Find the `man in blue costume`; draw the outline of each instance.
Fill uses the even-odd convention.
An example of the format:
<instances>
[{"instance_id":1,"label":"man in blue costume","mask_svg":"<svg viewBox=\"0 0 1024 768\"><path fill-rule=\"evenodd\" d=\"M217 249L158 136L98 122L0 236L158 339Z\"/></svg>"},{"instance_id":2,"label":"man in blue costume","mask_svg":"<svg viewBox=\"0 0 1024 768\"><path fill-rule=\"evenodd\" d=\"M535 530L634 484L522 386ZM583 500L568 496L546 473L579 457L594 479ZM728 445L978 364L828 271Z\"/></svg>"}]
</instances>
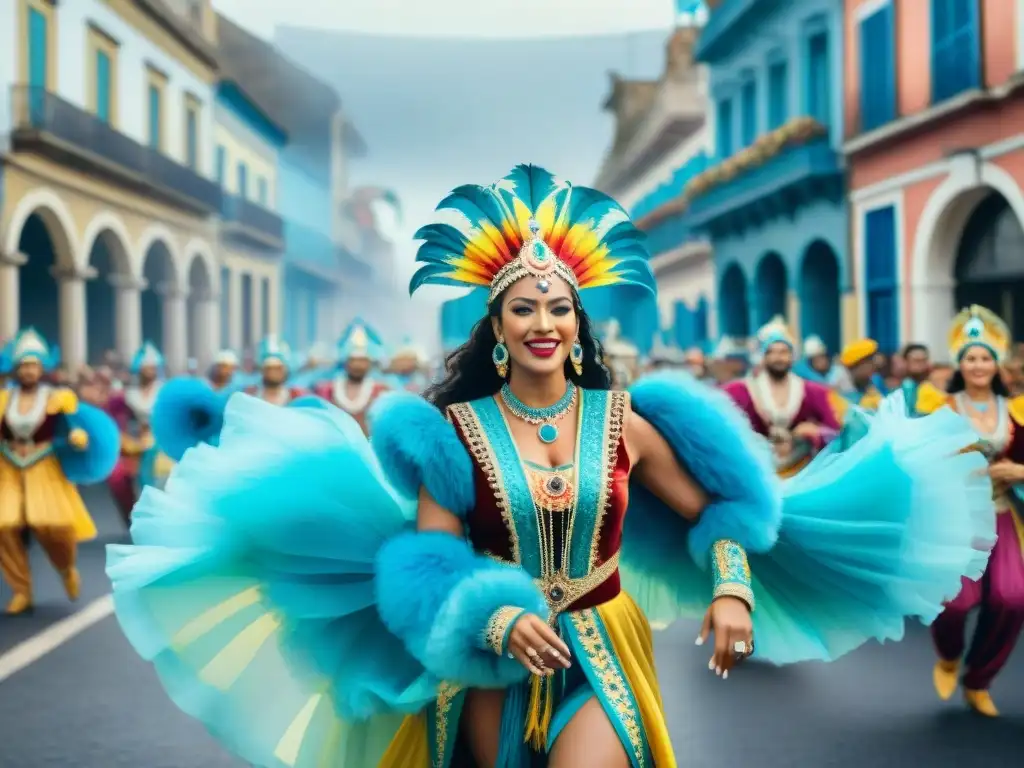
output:
<instances>
[{"instance_id":1,"label":"man in blue costume","mask_svg":"<svg viewBox=\"0 0 1024 768\"><path fill-rule=\"evenodd\" d=\"M383 344L379 335L363 321L357 318L347 327L338 343L338 365L340 370L331 381L316 386L316 394L351 415L368 435L367 415L370 408L380 395L389 390L388 386L375 376L374 369L383 359Z\"/></svg>"}]
</instances>

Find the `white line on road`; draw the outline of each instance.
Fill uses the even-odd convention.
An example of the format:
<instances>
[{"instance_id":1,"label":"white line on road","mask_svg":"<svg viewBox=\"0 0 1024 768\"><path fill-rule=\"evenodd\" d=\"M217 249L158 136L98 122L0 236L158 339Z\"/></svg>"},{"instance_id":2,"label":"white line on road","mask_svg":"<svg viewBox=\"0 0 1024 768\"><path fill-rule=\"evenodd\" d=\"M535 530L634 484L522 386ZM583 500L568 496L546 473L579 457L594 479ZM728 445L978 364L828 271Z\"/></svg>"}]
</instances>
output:
<instances>
[{"instance_id":1,"label":"white line on road","mask_svg":"<svg viewBox=\"0 0 1024 768\"><path fill-rule=\"evenodd\" d=\"M0 683L41 658L113 613L114 607L112 596L108 594L88 604L81 610L57 622L44 630L24 641L0 656Z\"/></svg>"}]
</instances>

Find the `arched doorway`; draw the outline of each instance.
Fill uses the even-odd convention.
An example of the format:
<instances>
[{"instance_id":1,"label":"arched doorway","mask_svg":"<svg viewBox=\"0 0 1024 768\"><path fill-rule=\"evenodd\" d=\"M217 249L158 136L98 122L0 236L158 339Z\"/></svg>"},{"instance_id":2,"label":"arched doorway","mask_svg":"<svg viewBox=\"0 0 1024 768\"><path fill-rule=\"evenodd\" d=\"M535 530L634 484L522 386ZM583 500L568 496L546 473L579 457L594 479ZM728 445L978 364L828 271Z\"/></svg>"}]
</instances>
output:
<instances>
[{"instance_id":1,"label":"arched doorway","mask_svg":"<svg viewBox=\"0 0 1024 768\"><path fill-rule=\"evenodd\" d=\"M39 208L26 219L21 229L17 249L28 258L26 263L19 268L19 328L34 327L52 344L60 344L61 313L62 309L58 281L55 273L58 268L70 269L74 266L69 234L56 216L49 209Z\"/></svg>"},{"instance_id":2,"label":"arched doorway","mask_svg":"<svg viewBox=\"0 0 1024 768\"><path fill-rule=\"evenodd\" d=\"M841 318L839 264L838 258L829 244L820 240L815 240L807 248L802 258L799 281L799 291L801 311L800 325L803 336L818 335L832 353L838 351L841 341Z\"/></svg>"},{"instance_id":3,"label":"arched doorway","mask_svg":"<svg viewBox=\"0 0 1024 768\"><path fill-rule=\"evenodd\" d=\"M111 229L104 229L94 238L89 255L89 264L96 272L95 278L86 282L87 348L87 360L94 365L102 362L106 353L117 349L118 304L117 297L117 285L130 280L131 272L127 247L124 241Z\"/></svg>"},{"instance_id":4,"label":"arched doorway","mask_svg":"<svg viewBox=\"0 0 1024 768\"><path fill-rule=\"evenodd\" d=\"M739 338L747 338L750 334L750 319L747 280L738 264L732 263L727 267L722 276L719 288L719 300L721 332L723 336Z\"/></svg>"},{"instance_id":5,"label":"arched doorway","mask_svg":"<svg viewBox=\"0 0 1024 768\"><path fill-rule=\"evenodd\" d=\"M143 268L143 276L146 286L141 295L142 339L156 344L167 355L168 337L164 313L165 296L177 287L175 267L169 247L163 241L157 240L150 245L144 257Z\"/></svg>"},{"instance_id":6,"label":"arched doorway","mask_svg":"<svg viewBox=\"0 0 1024 768\"><path fill-rule=\"evenodd\" d=\"M785 265L780 255L774 252L768 252L760 260L755 271L756 299L756 320L758 327L767 323L777 316L785 316L787 307L788 278Z\"/></svg>"},{"instance_id":7,"label":"arched doorway","mask_svg":"<svg viewBox=\"0 0 1024 768\"><path fill-rule=\"evenodd\" d=\"M212 318L205 317L206 309L212 297L212 277L205 261L200 255L192 258L188 273L187 322L187 357L199 360L206 355L207 346L203 337L214 334L214 328L210 324Z\"/></svg>"},{"instance_id":8,"label":"arched doorway","mask_svg":"<svg viewBox=\"0 0 1024 768\"><path fill-rule=\"evenodd\" d=\"M997 192L991 192L977 205L968 218L959 241L954 261L955 301L958 308L974 304L980 304L999 314L1010 326L1014 339L1024 338L1024 229L1006 199Z\"/></svg>"}]
</instances>

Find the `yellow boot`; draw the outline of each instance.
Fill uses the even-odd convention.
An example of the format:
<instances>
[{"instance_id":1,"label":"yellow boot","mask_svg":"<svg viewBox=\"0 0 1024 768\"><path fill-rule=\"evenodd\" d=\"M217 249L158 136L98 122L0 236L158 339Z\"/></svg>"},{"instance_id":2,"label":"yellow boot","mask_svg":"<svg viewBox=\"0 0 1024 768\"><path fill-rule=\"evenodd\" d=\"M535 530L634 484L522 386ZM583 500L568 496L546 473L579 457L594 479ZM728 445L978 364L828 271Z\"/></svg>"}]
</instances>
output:
<instances>
[{"instance_id":1,"label":"yellow boot","mask_svg":"<svg viewBox=\"0 0 1024 768\"><path fill-rule=\"evenodd\" d=\"M994 718L999 717L999 713L988 691L986 690L975 690L965 689L964 694L967 703L973 711L984 716Z\"/></svg>"},{"instance_id":2,"label":"yellow boot","mask_svg":"<svg viewBox=\"0 0 1024 768\"><path fill-rule=\"evenodd\" d=\"M957 688L958 684L959 661L949 661L940 659L935 665L933 672L933 683L937 694L941 700L946 701L950 700Z\"/></svg>"},{"instance_id":3,"label":"yellow boot","mask_svg":"<svg viewBox=\"0 0 1024 768\"><path fill-rule=\"evenodd\" d=\"M32 606L32 599L28 594L20 592L14 594L12 598L7 605L6 610L6 615L17 615L25 613L31 610Z\"/></svg>"}]
</instances>

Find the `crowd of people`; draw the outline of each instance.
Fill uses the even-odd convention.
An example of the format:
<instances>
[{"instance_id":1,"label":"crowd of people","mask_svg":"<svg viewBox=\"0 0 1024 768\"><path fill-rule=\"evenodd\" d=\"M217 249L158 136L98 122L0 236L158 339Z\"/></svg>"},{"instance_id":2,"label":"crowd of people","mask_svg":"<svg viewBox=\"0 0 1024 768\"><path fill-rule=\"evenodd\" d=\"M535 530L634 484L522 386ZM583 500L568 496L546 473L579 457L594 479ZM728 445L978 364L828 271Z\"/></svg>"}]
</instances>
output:
<instances>
[{"instance_id":1,"label":"crowd of people","mask_svg":"<svg viewBox=\"0 0 1024 768\"><path fill-rule=\"evenodd\" d=\"M1024 399L1016 397L1007 326L984 307L970 307L952 320L948 367L932 365L928 349L914 344L887 360L870 338L852 342L833 359L818 339L797 343L782 317L764 325L749 348L727 341L711 359L657 348L644 360L611 329L594 326L580 297L590 288L614 285L657 291L641 238L624 211L603 193L569 184L536 167L519 166L495 185L460 187L440 204L440 221L423 228L412 291L429 284L487 287L487 313L432 377L415 348L388 349L370 325L355 320L339 339L335 363L293 369L292 352L275 337L263 341L248 372L231 351L220 354L208 374L165 378L160 350L146 343L124 369L111 365L67 387L47 340L28 328L5 346L1 367L11 378L0 402L0 567L14 594L6 612L16 616L33 606L25 532L39 540L73 600L78 592L75 544L96 534L75 485L106 480L131 532L131 544L110 546L107 567L120 626L178 704L248 763L386 768L438 765L673 768L676 764L654 666L651 627L703 615L698 645L709 643L709 670L724 679L752 654L775 664L834 660L870 640L900 639L908 617L932 626L936 652L932 683L943 700L961 689L967 706L985 716L999 715L989 689L1024 626L1024 528L1018 491L1024 484ZM977 607L981 616L968 643L965 616Z\"/></svg>"}]
</instances>

